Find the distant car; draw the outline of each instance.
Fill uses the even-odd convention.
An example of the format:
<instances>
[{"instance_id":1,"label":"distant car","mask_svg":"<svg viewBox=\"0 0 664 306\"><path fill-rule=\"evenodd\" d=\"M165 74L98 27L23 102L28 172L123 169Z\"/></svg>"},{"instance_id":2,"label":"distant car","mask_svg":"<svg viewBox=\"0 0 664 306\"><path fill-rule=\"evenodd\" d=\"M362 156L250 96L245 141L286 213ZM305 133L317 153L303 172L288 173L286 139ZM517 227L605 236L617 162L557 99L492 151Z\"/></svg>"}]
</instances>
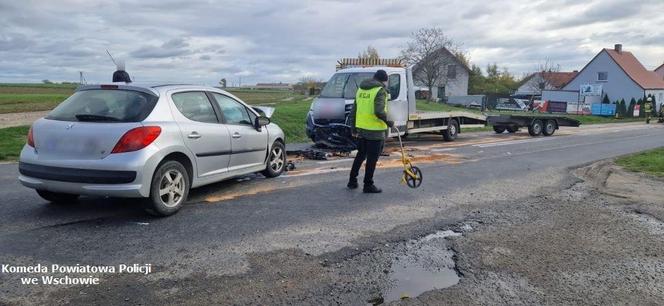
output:
<instances>
[{"instance_id":1,"label":"distant car","mask_svg":"<svg viewBox=\"0 0 664 306\"><path fill-rule=\"evenodd\" d=\"M190 189L237 176L258 172L268 177L277 177L283 172L286 164L284 132L269 119L228 92L212 87L185 85L140 86L114 83L107 85L91 85L82 87L45 117L36 121L30 129L27 143L21 151L19 163L19 180L23 185L35 189L41 197L51 202L62 203L76 201L79 195L94 195L116 197L146 197L147 211L153 214L164 216L177 212L186 200Z\"/></svg>"}]
</instances>

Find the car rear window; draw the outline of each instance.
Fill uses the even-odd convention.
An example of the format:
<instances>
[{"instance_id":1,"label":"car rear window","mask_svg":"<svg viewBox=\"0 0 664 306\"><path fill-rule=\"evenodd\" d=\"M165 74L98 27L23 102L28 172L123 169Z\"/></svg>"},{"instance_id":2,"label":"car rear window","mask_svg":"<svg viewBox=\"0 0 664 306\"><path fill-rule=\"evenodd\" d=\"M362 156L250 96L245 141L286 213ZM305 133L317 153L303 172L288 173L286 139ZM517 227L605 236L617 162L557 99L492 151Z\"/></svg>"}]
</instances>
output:
<instances>
[{"instance_id":1,"label":"car rear window","mask_svg":"<svg viewBox=\"0 0 664 306\"><path fill-rule=\"evenodd\" d=\"M139 122L145 119L153 109L156 104L158 97L149 94L131 90L105 89L90 90L78 91L60 104L45 118L50 119L64 121L114 122Z\"/></svg>"}]
</instances>

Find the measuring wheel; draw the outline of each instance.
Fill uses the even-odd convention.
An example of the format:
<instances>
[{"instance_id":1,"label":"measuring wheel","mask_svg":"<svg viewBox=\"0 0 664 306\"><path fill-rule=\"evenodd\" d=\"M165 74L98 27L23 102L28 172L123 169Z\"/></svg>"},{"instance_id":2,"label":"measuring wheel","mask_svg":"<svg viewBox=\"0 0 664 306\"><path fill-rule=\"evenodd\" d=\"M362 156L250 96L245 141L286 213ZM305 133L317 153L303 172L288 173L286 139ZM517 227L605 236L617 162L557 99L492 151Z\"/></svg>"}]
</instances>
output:
<instances>
[{"instance_id":1,"label":"measuring wheel","mask_svg":"<svg viewBox=\"0 0 664 306\"><path fill-rule=\"evenodd\" d=\"M410 174L409 171L404 171L404 179L409 187L412 188L417 188L421 185L422 181L422 174L421 170L417 167L415 166L411 166L410 169Z\"/></svg>"}]
</instances>

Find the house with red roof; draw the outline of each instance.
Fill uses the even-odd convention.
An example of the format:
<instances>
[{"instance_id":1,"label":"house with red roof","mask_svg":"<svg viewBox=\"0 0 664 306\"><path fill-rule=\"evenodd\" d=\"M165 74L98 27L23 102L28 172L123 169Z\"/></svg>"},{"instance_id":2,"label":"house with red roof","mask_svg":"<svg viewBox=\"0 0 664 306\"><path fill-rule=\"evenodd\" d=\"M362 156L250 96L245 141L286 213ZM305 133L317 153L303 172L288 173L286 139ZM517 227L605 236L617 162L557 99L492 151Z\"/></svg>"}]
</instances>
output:
<instances>
[{"instance_id":1,"label":"house with red roof","mask_svg":"<svg viewBox=\"0 0 664 306\"><path fill-rule=\"evenodd\" d=\"M542 100L553 101L562 101L575 103L580 102L588 104L600 103L605 94L612 102L623 99L628 102L633 98L638 99L652 94L656 99L658 110L664 99L664 78L660 77L656 72L646 69L640 61L630 52L623 50L622 45L618 44L612 49L604 48L571 80L559 91L543 91ZM588 84L601 89L601 95L595 96L579 96L580 89Z\"/></svg>"},{"instance_id":2,"label":"house with red roof","mask_svg":"<svg viewBox=\"0 0 664 306\"><path fill-rule=\"evenodd\" d=\"M560 90L578 74L578 71L568 72L544 71L531 74L524 79L514 95L525 96L541 96L543 90Z\"/></svg>"},{"instance_id":3,"label":"house with red roof","mask_svg":"<svg viewBox=\"0 0 664 306\"><path fill-rule=\"evenodd\" d=\"M660 78L664 80L664 64L663 64L654 70L655 74L659 76Z\"/></svg>"}]
</instances>

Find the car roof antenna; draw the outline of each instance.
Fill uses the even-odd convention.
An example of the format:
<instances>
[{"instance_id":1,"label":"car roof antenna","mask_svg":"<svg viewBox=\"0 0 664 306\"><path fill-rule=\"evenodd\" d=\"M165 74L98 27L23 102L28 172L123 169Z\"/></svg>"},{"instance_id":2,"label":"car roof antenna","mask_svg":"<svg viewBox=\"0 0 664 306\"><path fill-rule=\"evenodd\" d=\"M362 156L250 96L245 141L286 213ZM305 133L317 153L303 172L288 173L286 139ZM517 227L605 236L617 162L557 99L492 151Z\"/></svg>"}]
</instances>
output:
<instances>
[{"instance_id":1,"label":"car roof antenna","mask_svg":"<svg viewBox=\"0 0 664 306\"><path fill-rule=\"evenodd\" d=\"M132 83L131 79L129 75L125 70L125 64L123 60L119 60L116 62L115 60L108 50L106 50L106 52L109 56L111 60L116 66L116 70L113 74L112 79L113 82L119 82Z\"/></svg>"}]
</instances>

